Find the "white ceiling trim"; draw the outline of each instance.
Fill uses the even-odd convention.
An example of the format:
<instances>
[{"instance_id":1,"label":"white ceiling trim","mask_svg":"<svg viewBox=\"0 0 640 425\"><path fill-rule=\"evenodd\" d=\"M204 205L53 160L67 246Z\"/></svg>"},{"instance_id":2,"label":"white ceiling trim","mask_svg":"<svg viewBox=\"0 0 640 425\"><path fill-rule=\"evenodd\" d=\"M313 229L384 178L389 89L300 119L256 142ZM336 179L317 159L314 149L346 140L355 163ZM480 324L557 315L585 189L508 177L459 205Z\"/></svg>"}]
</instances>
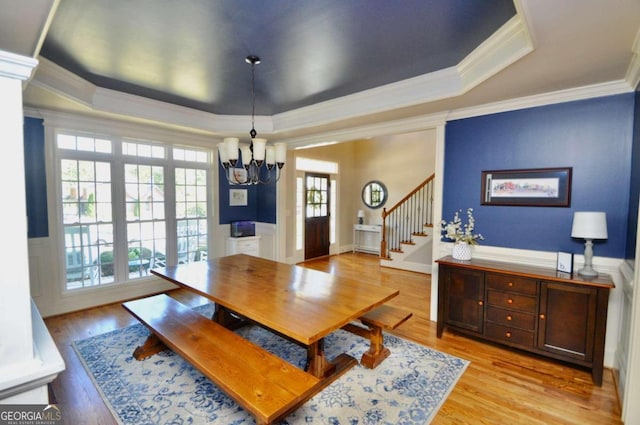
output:
<instances>
[{"instance_id":1,"label":"white ceiling trim","mask_svg":"<svg viewBox=\"0 0 640 425\"><path fill-rule=\"evenodd\" d=\"M39 54L46 38L46 36L52 23L61 0L53 0L48 15L39 32L39 36L34 49L33 56L37 58Z\"/></svg>"},{"instance_id":2,"label":"white ceiling trim","mask_svg":"<svg viewBox=\"0 0 640 425\"><path fill-rule=\"evenodd\" d=\"M40 57L40 63L30 84L34 85L52 92L81 105L88 107L92 107L93 98L96 90L96 86L80 77L70 72L45 58Z\"/></svg>"},{"instance_id":3,"label":"white ceiling trim","mask_svg":"<svg viewBox=\"0 0 640 425\"><path fill-rule=\"evenodd\" d=\"M33 70L38 64L38 60L32 58L1 50L0 51L0 77L3 77L21 80L28 80L31 76Z\"/></svg>"},{"instance_id":4,"label":"white ceiling trim","mask_svg":"<svg viewBox=\"0 0 640 425\"><path fill-rule=\"evenodd\" d=\"M517 14L464 59L456 66L339 98L275 115L273 128L275 132L292 130L327 124L345 119L354 118L401 108L424 104L443 99L461 95L497 73L532 51L533 47L523 20Z\"/></svg>"},{"instance_id":5,"label":"white ceiling trim","mask_svg":"<svg viewBox=\"0 0 640 425\"><path fill-rule=\"evenodd\" d=\"M499 30L486 40L458 64L456 68L462 82L462 91L458 95L470 90L515 62L534 50L528 30L521 16L516 15Z\"/></svg>"},{"instance_id":6,"label":"white ceiling trim","mask_svg":"<svg viewBox=\"0 0 640 425\"><path fill-rule=\"evenodd\" d=\"M345 141L425 130L434 128L448 121L535 107L631 92L633 90L626 81L621 80L613 82L565 90L483 105L410 118L350 128L349 129L318 133L306 136L281 140L291 148L299 147L327 141Z\"/></svg>"},{"instance_id":7,"label":"white ceiling trim","mask_svg":"<svg viewBox=\"0 0 640 425\"><path fill-rule=\"evenodd\" d=\"M445 124L447 113L442 111L442 113L432 114L428 116L422 116L367 125L359 126L341 130L319 133L313 135L279 140L286 143L289 149L293 149L319 143L330 141L344 142L353 140L384 136L430 129Z\"/></svg>"},{"instance_id":8,"label":"white ceiling trim","mask_svg":"<svg viewBox=\"0 0 640 425\"><path fill-rule=\"evenodd\" d=\"M212 148L214 143L209 134L196 133L175 128L161 128L154 124L124 121L116 117L98 116L85 116L69 112L44 110L40 108L25 107L23 112L26 116L43 119L45 127L74 131L100 133L106 135L127 138L134 138L142 140L149 140L174 143L178 140L184 143L205 147Z\"/></svg>"},{"instance_id":9,"label":"white ceiling trim","mask_svg":"<svg viewBox=\"0 0 640 425\"><path fill-rule=\"evenodd\" d=\"M632 49L632 57L626 74L625 79L633 89L637 88L640 84L640 29L636 35L634 43Z\"/></svg>"},{"instance_id":10,"label":"white ceiling trim","mask_svg":"<svg viewBox=\"0 0 640 425\"><path fill-rule=\"evenodd\" d=\"M555 92L536 95L465 108L450 111L447 117L447 121L474 117L535 107L599 97L627 93L633 91L629 84L624 80L623 80L557 91Z\"/></svg>"}]
</instances>

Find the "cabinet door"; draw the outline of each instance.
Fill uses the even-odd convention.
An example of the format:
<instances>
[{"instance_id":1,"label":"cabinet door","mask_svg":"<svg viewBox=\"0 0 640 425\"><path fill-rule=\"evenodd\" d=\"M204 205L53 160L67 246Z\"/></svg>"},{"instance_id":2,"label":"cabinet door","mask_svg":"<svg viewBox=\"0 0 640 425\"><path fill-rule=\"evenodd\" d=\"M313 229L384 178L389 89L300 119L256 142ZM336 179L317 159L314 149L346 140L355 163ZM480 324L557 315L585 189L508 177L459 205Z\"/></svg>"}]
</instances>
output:
<instances>
[{"instance_id":1,"label":"cabinet door","mask_svg":"<svg viewBox=\"0 0 640 425\"><path fill-rule=\"evenodd\" d=\"M448 268L445 273L445 320L447 324L453 326L479 333L483 333L484 309L484 292L485 286L484 277L484 273L480 271L460 269L450 269Z\"/></svg>"},{"instance_id":2,"label":"cabinet door","mask_svg":"<svg viewBox=\"0 0 640 425\"><path fill-rule=\"evenodd\" d=\"M588 362L592 361L593 355L597 302L597 289L591 287L550 282L541 282L541 294L538 338L537 345L539 349L559 355Z\"/></svg>"}]
</instances>

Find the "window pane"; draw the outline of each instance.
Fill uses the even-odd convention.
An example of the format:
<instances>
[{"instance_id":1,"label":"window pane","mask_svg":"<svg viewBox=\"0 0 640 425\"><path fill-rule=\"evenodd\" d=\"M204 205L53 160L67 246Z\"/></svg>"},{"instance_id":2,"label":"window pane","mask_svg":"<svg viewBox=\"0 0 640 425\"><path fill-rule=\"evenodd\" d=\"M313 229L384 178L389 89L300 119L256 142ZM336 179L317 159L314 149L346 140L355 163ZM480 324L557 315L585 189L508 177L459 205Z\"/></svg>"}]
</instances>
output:
<instances>
[{"instance_id":1,"label":"window pane","mask_svg":"<svg viewBox=\"0 0 640 425\"><path fill-rule=\"evenodd\" d=\"M176 215L178 219L177 228L177 243L178 263L186 263L196 261L204 261L208 257L207 230L207 203L206 170L189 168L176 168Z\"/></svg>"},{"instance_id":2,"label":"window pane","mask_svg":"<svg viewBox=\"0 0 640 425\"><path fill-rule=\"evenodd\" d=\"M66 135L58 135L57 140L58 147L62 149L71 149L75 150L76 146L76 140L74 136Z\"/></svg>"},{"instance_id":3,"label":"window pane","mask_svg":"<svg viewBox=\"0 0 640 425\"><path fill-rule=\"evenodd\" d=\"M206 150L189 149L177 148L173 148L173 159L175 160L196 162L203 163L209 163L209 154Z\"/></svg>"},{"instance_id":4,"label":"window pane","mask_svg":"<svg viewBox=\"0 0 640 425\"><path fill-rule=\"evenodd\" d=\"M165 224L164 203L164 187L162 183L164 179L164 167L130 163L125 165L126 213L127 226L128 268L127 279L134 279L147 276L150 268L161 266L165 266L166 254ZM140 154L141 144L137 146Z\"/></svg>"},{"instance_id":5,"label":"window pane","mask_svg":"<svg viewBox=\"0 0 640 425\"><path fill-rule=\"evenodd\" d=\"M108 173L103 173L105 181L99 185L102 190L109 194L105 197L106 202L97 203L98 186L95 180L95 169L109 169L108 163L93 161L64 159L60 161L62 182L61 186L64 232L64 239L66 284L67 289L79 288L113 282L112 264L114 260L109 255L109 245L113 240L113 226L110 222L111 214L102 212L105 208L111 210L110 197L110 182L108 178ZM102 267L103 259L106 266Z\"/></svg>"}]
</instances>

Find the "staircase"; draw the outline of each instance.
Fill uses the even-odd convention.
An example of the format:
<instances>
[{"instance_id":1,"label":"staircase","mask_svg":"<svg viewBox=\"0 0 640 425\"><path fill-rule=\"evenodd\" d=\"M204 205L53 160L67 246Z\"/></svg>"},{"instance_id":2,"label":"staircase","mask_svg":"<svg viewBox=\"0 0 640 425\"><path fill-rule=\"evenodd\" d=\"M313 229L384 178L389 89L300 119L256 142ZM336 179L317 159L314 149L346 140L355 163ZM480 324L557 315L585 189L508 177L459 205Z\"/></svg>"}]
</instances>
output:
<instances>
[{"instance_id":1,"label":"staircase","mask_svg":"<svg viewBox=\"0 0 640 425\"><path fill-rule=\"evenodd\" d=\"M388 210L384 207L382 217L383 217L380 262L382 266L427 273L431 273L432 253L432 239L434 234L433 217L433 194L434 174L421 183L399 202Z\"/></svg>"}]
</instances>

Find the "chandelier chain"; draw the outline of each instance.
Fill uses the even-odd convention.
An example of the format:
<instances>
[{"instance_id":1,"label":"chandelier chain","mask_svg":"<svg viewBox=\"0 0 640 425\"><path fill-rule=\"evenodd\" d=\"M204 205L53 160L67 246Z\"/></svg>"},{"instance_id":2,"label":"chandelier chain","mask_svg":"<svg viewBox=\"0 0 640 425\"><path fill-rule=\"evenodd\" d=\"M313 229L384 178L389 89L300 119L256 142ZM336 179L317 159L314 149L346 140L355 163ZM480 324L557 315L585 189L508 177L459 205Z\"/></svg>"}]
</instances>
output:
<instances>
[{"instance_id":1,"label":"chandelier chain","mask_svg":"<svg viewBox=\"0 0 640 425\"><path fill-rule=\"evenodd\" d=\"M253 61L251 62L252 78L252 127L250 133L250 135L252 139L256 137L257 133L255 129L255 62Z\"/></svg>"}]
</instances>

